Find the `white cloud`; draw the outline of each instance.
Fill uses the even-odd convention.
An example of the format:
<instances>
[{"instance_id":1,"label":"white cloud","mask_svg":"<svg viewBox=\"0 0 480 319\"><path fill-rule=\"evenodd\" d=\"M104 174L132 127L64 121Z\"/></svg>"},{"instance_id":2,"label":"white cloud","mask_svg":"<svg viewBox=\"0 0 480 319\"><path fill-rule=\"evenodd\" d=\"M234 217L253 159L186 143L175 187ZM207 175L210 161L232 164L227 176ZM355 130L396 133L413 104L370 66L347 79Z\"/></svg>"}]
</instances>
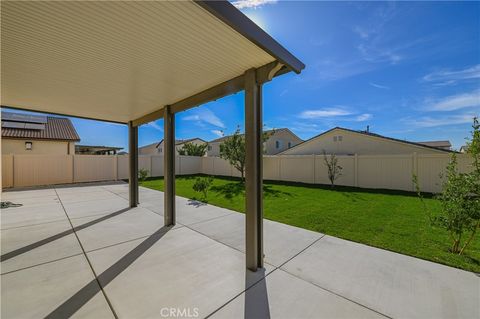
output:
<instances>
[{"instance_id":1,"label":"white cloud","mask_svg":"<svg viewBox=\"0 0 480 319\"><path fill-rule=\"evenodd\" d=\"M480 89L472 92L448 96L442 99L438 100L429 106L428 109L432 111L452 111L472 107L480 107Z\"/></svg>"},{"instance_id":2,"label":"white cloud","mask_svg":"<svg viewBox=\"0 0 480 319\"><path fill-rule=\"evenodd\" d=\"M157 123L154 121L152 122L150 122L146 125L153 128L159 131L162 131L163 133L163 128Z\"/></svg>"},{"instance_id":3,"label":"white cloud","mask_svg":"<svg viewBox=\"0 0 480 319\"><path fill-rule=\"evenodd\" d=\"M460 114L458 115L454 115L435 117L422 117L415 119L405 119L403 120L407 125L412 126L419 128L425 128L443 126L459 124L472 123L473 117L479 115L469 114Z\"/></svg>"},{"instance_id":4,"label":"white cloud","mask_svg":"<svg viewBox=\"0 0 480 319\"><path fill-rule=\"evenodd\" d=\"M221 130L211 130L211 134L212 133L219 137L223 137L224 136L224 132Z\"/></svg>"},{"instance_id":5,"label":"white cloud","mask_svg":"<svg viewBox=\"0 0 480 319\"><path fill-rule=\"evenodd\" d=\"M232 1L232 3L235 7L239 9L250 8L257 8L267 4L274 4L278 1L276 0L234 0L236 1Z\"/></svg>"},{"instance_id":6,"label":"white cloud","mask_svg":"<svg viewBox=\"0 0 480 319\"><path fill-rule=\"evenodd\" d=\"M376 88L383 89L390 89L390 87L378 84L373 82L369 82L369 86L370 85Z\"/></svg>"},{"instance_id":7,"label":"white cloud","mask_svg":"<svg viewBox=\"0 0 480 319\"><path fill-rule=\"evenodd\" d=\"M334 117L352 115L353 113L343 108L337 107L333 107L335 108L325 108L313 110L307 110L302 112L299 116L300 118L307 119L312 119L323 118Z\"/></svg>"},{"instance_id":8,"label":"white cloud","mask_svg":"<svg viewBox=\"0 0 480 319\"><path fill-rule=\"evenodd\" d=\"M355 119L355 121L360 122L366 121L372 118L374 116L371 114L366 113L358 115Z\"/></svg>"},{"instance_id":9,"label":"white cloud","mask_svg":"<svg viewBox=\"0 0 480 319\"><path fill-rule=\"evenodd\" d=\"M217 127L224 128L225 128L225 125L212 111L205 107L203 107L193 111L191 115L184 117L183 120L192 121L194 121L201 126L202 126L206 123Z\"/></svg>"},{"instance_id":10,"label":"white cloud","mask_svg":"<svg viewBox=\"0 0 480 319\"><path fill-rule=\"evenodd\" d=\"M422 79L423 81L428 82L433 82L442 85L454 84L460 81L480 78L480 64L463 69L456 70L446 69L441 70L425 75Z\"/></svg>"}]
</instances>

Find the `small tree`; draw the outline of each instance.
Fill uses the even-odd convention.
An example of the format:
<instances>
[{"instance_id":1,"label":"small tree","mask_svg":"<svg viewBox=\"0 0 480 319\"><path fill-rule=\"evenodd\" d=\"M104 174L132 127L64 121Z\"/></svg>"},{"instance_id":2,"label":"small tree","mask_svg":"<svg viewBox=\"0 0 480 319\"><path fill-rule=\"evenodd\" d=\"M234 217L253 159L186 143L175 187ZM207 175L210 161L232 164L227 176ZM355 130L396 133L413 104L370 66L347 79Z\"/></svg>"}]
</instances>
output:
<instances>
[{"instance_id":1,"label":"small tree","mask_svg":"<svg viewBox=\"0 0 480 319\"><path fill-rule=\"evenodd\" d=\"M196 144L188 142L184 144L183 144L182 148L178 149L179 155L194 156L198 156L202 157L206 154L207 144Z\"/></svg>"},{"instance_id":2,"label":"small tree","mask_svg":"<svg viewBox=\"0 0 480 319\"><path fill-rule=\"evenodd\" d=\"M343 168L338 164L338 159L335 154L331 154L328 156L325 151L326 150L323 150L324 162L327 167L327 174L331 184L331 188L335 186L335 182L342 174L341 172Z\"/></svg>"},{"instance_id":3,"label":"small tree","mask_svg":"<svg viewBox=\"0 0 480 319\"><path fill-rule=\"evenodd\" d=\"M429 211L429 217L432 225L441 227L449 232L452 243L451 252L461 255L473 240L480 226L480 126L477 118L474 118L472 137L468 145L469 153L473 160L472 171L468 173L460 173L457 167L457 156L453 153L446 170L445 179L442 185L442 192L435 197L441 201L441 208L440 213L436 216L432 216ZM425 211L427 209L421 194L417 177L414 175L413 180L418 195L424 206Z\"/></svg>"},{"instance_id":4,"label":"small tree","mask_svg":"<svg viewBox=\"0 0 480 319\"><path fill-rule=\"evenodd\" d=\"M202 199L206 201L207 199L208 191L214 179L210 176L207 177L197 177L192 187L194 191L201 193L203 195Z\"/></svg>"},{"instance_id":5,"label":"small tree","mask_svg":"<svg viewBox=\"0 0 480 319\"><path fill-rule=\"evenodd\" d=\"M240 133L240 129L238 127L233 135L225 139L224 141L220 146L220 157L226 160L235 168L240 172L242 181L244 181L245 163L246 159L245 146L245 136ZM267 141L268 138L276 131L272 130L271 131L263 133L262 138L263 143Z\"/></svg>"},{"instance_id":6,"label":"small tree","mask_svg":"<svg viewBox=\"0 0 480 319\"><path fill-rule=\"evenodd\" d=\"M138 178L140 182L141 182L145 181L149 173L149 171L147 169L143 168L141 169L139 169L138 174Z\"/></svg>"}]
</instances>

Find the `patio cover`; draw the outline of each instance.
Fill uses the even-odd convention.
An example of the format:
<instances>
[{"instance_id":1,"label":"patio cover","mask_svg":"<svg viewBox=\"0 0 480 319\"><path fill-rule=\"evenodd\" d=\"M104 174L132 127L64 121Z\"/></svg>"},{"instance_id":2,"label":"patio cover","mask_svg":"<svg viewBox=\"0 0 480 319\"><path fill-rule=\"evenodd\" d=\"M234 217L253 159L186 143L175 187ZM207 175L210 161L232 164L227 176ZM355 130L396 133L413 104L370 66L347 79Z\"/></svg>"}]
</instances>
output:
<instances>
[{"instance_id":1,"label":"patio cover","mask_svg":"<svg viewBox=\"0 0 480 319\"><path fill-rule=\"evenodd\" d=\"M166 226L175 226L175 113L245 89L246 201L246 266L252 270L263 267L262 138L262 85L278 75L292 71L299 73L306 66L227 1L1 1L1 106L129 124L130 207L138 205L138 125L164 117L164 217Z\"/></svg>"},{"instance_id":2,"label":"patio cover","mask_svg":"<svg viewBox=\"0 0 480 319\"><path fill-rule=\"evenodd\" d=\"M1 77L2 105L17 108L125 123L136 120L161 109L166 105L173 105L196 94L242 75L248 69L261 67L278 60L289 70L300 72L304 65L227 1L177 1L173 2L157 1L1 1L2 72ZM177 107L176 111L206 102L209 98ZM232 82L232 86L226 93L235 93L243 88ZM152 115L147 121L160 117Z\"/></svg>"}]
</instances>

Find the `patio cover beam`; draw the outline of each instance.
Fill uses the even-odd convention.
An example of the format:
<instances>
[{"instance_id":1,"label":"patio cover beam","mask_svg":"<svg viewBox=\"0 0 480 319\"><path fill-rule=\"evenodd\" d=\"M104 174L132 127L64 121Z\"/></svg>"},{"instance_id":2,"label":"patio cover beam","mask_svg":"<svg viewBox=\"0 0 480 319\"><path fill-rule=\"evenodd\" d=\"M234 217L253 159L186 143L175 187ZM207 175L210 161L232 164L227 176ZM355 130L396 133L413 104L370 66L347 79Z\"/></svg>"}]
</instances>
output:
<instances>
[{"instance_id":1,"label":"patio cover beam","mask_svg":"<svg viewBox=\"0 0 480 319\"><path fill-rule=\"evenodd\" d=\"M216 100L229 95L237 93L245 89L245 76L243 74L232 79L219 84L215 86L186 98L171 105L171 110L175 113ZM291 70L276 60L263 66L255 70L256 74L257 82L261 84L271 81L273 77L289 72ZM162 118L164 114L164 108L162 107L155 111L133 121L133 126L138 126ZM272 73L273 70L276 73ZM278 70L276 69L281 66Z\"/></svg>"}]
</instances>

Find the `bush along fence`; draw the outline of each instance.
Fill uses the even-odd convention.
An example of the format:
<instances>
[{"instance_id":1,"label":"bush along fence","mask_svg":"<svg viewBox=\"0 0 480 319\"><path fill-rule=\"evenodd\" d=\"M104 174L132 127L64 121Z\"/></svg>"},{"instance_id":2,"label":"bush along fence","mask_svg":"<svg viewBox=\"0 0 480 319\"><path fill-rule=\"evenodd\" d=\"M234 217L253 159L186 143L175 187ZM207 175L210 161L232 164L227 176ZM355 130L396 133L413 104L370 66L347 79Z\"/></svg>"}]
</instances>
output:
<instances>
[{"instance_id":1,"label":"bush along fence","mask_svg":"<svg viewBox=\"0 0 480 319\"><path fill-rule=\"evenodd\" d=\"M2 188L86 182L119 180L128 178L128 155L13 155L2 155ZM450 159L450 154L413 154L402 155L364 155L338 156L338 165L342 166L341 174L335 182L338 185L366 188L376 188L411 191L415 190L412 180L413 173L417 176L420 188L425 192L440 192L442 183L440 174L444 172ZM327 167L323 155L293 155L289 156L263 156L263 177L267 180L289 181L316 184L330 184ZM240 173L226 161L217 157L176 156L176 175L202 174L241 177ZM163 156L155 155L139 155L139 169L148 170L148 176L156 177L163 176ZM460 153L457 157L460 170L465 172L471 170L471 157Z\"/></svg>"}]
</instances>

